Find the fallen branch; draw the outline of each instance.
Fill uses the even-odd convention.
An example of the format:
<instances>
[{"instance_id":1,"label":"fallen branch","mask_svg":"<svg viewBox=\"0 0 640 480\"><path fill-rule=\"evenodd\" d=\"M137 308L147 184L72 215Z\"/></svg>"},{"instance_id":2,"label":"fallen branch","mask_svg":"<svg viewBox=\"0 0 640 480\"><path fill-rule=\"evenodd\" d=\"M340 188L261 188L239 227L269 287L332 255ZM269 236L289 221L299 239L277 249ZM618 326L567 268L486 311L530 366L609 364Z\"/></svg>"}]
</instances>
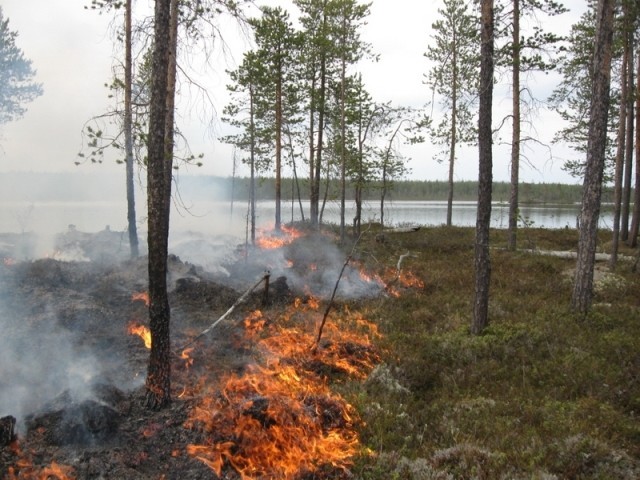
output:
<instances>
[{"instance_id":1,"label":"fallen branch","mask_svg":"<svg viewBox=\"0 0 640 480\"><path fill-rule=\"evenodd\" d=\"M214 329L217 325L231 314L237 306L244 302L250 293L254 290L264 281L268 281L270 276L270 272L266 272L263 277L260 278L258 282L248 289L243 295L239 297L233 305L220 317L202 332L178 349L175 351L182 351L191 345Z\"/></svg>"}]
</instances>

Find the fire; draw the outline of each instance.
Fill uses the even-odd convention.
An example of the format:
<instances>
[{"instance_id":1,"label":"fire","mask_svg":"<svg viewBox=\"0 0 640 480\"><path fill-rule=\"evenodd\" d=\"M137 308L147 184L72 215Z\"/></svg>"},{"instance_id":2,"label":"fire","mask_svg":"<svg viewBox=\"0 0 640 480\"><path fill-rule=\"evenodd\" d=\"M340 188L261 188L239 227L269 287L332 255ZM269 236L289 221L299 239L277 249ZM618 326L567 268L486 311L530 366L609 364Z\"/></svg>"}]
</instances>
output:
<instances>
[{"instance_id":1,"label":"fire","mask_svg":"<svg viewBox=\"0 0 640 480\"><path fill-rule=\"evenodd\" d=\"M281 314L278 322L266 321L262 311L253 311L245 318L246 336L254 342L257 337L263 364L249 366L243 374L232 374L222 379L219 392L213 389L203 395L201 403L193 410L184 426L202 431L206 439L200 444L187 446L188 454L200 460L222 477L224 468L233 468L244 479L272 478L291 479L312 475L323 467L346 471L360 446L356 428L359 420L353 407L330 390L326 377L327 372L335 372L363 379L380 359L369 339L379 335L373 324L346 309L339 312L341 319L328 321L319 348L313 349L317 325L313 319L319 316L317 299L310 297L304 300L299 298Z\"/></svg>"},{"instance_id":2,"label":"fire","mask_svg":"<svg viewBox=\"0 0 640 480\"><path fill-rule=\"evenodd\" d=\"M288 245L298 238L302 236L302 232L294 228L283 225L280 232L276 234L272 233L267 236L263 230L260 236L256 240L256 244L259 248L266 249L276 249Z\"/></svg>"},{"instance_id":3,"label":"fire","mask_svg":"<svg viewBox=\"0 0 640 480\"><path fill-rule=\"evenodd\" d=\"M357 268L360 280L366 283L372 284L376 284L382 288L385 286L385 282L383 280L378 274L367 271L365 267L361 264L359 262L353 261L353 265Z\"/></svg>"},{"instance_id":4,"label":"fire","mask_svg":"<svg viewBox=\"0 0 640 480\"><path fill-rule=\"evenodd\" d=\"M191 347L189 348L184 349L180 355L180 359L184 360L184 365L186 369L193 365L194 361L194 359L190 356L194 349L195 348Z\"/></svg>"},{"instance_id":5,"label":"fire","mask_svg":"<svg viewBox=\"0 0 640 480\"><path fill-rule=\"evenodd\" d=\"M9 267L15 265L16 262L14 258L10 257L4 257L3 260L3 265Z\"/></svg>"},{"instance_id":6,"label":"fire","mask_svg":"<svg viewBox=\"0 0 640 480\"><path fill-rule=\"evenodd\" d=\"M262 311L258 310L255 310L245 317L244 321L245 331L247 336L252 337L256 335L260 331L263 329L266 323L266 320L263 316Z\"/></svg>"},{"instance_id":7,"label":"fire","mask_svg":"<svg viewBox=\"0 0 640 480\"><path fill-rule=\"evenodd\" d=\"M75 468L52 461L50 465L41 468L34 465L32 460L23 455L22 451L19 448L15 453L20 456L15 463L15 467L11 465L8 469L6 474L2 480L18 480L23 479L46 480L75 480Z\"/></svg>"},{"instance_id":8,"label":"fire","mask_svg":"<svg viewBox=\"0 0 640 480\"><path fill-rule=\"evenodd\" d=\"M293 479L306 472L312 472L324 465L331 465L337 468L346 468L356 451L359 440L354 429L353 408L340 398L330 393L326 384L319 379L302 378L291 366L264 368L254 366L241 376L233 375L227 378L223 391L217 395L211 395L196 409L187 423L190 427L199 426L214 439L222 439L205 445L189 445L187 449L189 454L201 460L220 476L226 463L232 466L244 479L263 478Z\"/></svg>"},{"instance_id":9,"label":"fire","mask_svg":"<svg viewBox=\"0 0 640 480\"><path fill-rule=\"evenodd\" d=\"M148 308L150 301L148 292L135 292L137 293L133 293L131 297L131 301L143 301Z\"/></svg>"},{"instance_id":10,"label":"fire","mask_svg":"<svg viewBox=\"0 0 640 480\"><path fill-rule=\"evenodd\" d=\"M142 325L135 322L131 322L128 327L127 332L133 335L138 335L144 342L146 348L150 349L152 344L151 333L148 327Z\"/></svg>"}]
</instances>

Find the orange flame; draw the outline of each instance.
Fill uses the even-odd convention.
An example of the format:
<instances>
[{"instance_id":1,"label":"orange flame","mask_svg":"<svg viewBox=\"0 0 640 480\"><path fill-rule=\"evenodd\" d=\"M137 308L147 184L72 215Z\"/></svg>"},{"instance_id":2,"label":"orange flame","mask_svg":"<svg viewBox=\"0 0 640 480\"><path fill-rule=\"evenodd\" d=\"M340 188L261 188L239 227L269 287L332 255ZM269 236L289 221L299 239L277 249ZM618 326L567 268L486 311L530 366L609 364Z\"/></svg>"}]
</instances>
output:
<instances>
[{"instance_id":1,"label":"orange flame","mask_svg":"<svg viewBox=\"0 0 640 480\"><path fill-rule=\"evenodd\" d=\"M145 347L150 350L152 343L151 333L148 327L134 322L131 322L128 327L127 332L133 335L138 335L144 342Z\"/></svg>"},{"instance_id":2,"label":"orange flame","mask_svg":"<svg viewBox=\"0 0 640 480\"><path fill-rule=\"evenodd\" d=\"M256 335L260 331L263 329L266 323L266 320L260 310L255 310L245 317L244 321L245 331L248 337L252 337Z\"/></svg>"},{"instance_id":3,"label":"orange flame","mask_svg":"<svg viewBox=\"0 0 640 480\"><path fill-rule=\"evenodd\" d=\"M33 479L42 480L75 480L75 471L73 467L57 463L53 460L50 465L39 469L33 465L31 461L21 457L16 463L19 472L12 466L8 468L7 474L3 478L6 480Z\"/></svg>"},{"instance_id":4,"label":"orange flame","mask_svg":"<svg viewBox=\"0 0 640 480\"><path fill-rule=\"evenodd\" d=\"M317 300L312 297L304 300L298 299L280 316L280 321L293 325L287 326L265 323L261 311L254 311L245 318L247 337L254 339L257 333L262 337L259 342L266 365L252 365L242 374L233 374L222 379L222 392L211 391L191 413L185 427L202 430L207 439L200 445L189 445L186 451L221 476L224 468L233 468L244 479L272 478L292 479L311 474L322 468L348 469L359 446L359 439L355 429L358 419L353 408L343 399L330 391L325 376L329 370L363 379L379 359L369 341L369 337L379 335L374 326L358 314L352 314L347 308L343 312L344 320L339 326L332 320L327 322L321 346L312 352L317 327L305 317L317 314ZM301 323L300 314L305 314Z\"/></svg>"},{"instance_id":5,"label":"orange flame","mask_svg":"<svg viewBox=\"0 0 640 480\"><path fill-rule=\"evenodd\" d=\"M186 369L193 365L194 361L194 360L190 355L191 353L194 349L194 347L190 347L183 350L181 354L180 353L180 358L185 361L184 365Z\"/></svg>"},{"instance_id":6,"label":"orange flame","mask_svg":"<svg viewBox=\"0 0 640 480\"><path fill-rule=\"evenodd\" d=\"M3 265L8 267L11 266L15 265L16 262L14 258L10 257L4 257L3 260Z\"/></svg>"},{"instance_id":7,"label":"orange flame","mask_svg":"<svg viewBox=\"0 0 640 480\"><path fill-rule=\"evenodd\" d=\"M137 293L133 293L131 297L131 301L143 301L148 308L150 301L148 292L135 292Z\"/></svg>"},{"instance_id":8,"label":"orange flame","mask_svg":"<svg viewBox=\"0 0 640 480\"><path fill-rule=\"evenodd\" d=\"M325 384L319 380L309 382L308 378L301 378L292 366L267 369L255 366L242 376L233 375L227 379L222 395L208 397L187 422L190 427L198 425L209 433L215 432L216 438L234 439L216 442L211 445L189 445L187 449L189 454L201 460L220 476L224 465L228 462L244 479L261 478L293 479L305 472L314 471L322 465L331 465L338 468L347 468L358 444L358 438L353 426L353 409L342 399L330 393Z\"/></svg>"},{"instance_id":9,"label":"orange flame","mask_svg":"<svg viewBox=\"0 0 640 480\"><path fill-rule=\"evenodd\" d=\"M293 227L288 227L283 225L280 232L275 234L272 233L266 236L264 231L261 232L261 236L256 239L256 244L259 248L266 249L276 249L290 244L297 238L302 236L303 233Z\"/></svg>"}]
</instances>

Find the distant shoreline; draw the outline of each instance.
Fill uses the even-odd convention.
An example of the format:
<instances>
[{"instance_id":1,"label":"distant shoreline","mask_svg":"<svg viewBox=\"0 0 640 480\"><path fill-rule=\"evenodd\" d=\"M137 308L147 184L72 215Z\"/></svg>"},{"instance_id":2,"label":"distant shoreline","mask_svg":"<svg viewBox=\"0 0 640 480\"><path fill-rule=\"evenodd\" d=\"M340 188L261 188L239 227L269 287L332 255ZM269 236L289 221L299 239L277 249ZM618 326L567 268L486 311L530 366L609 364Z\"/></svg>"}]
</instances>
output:
<instances>
[{"instance_id":1,"label":"distant shoreline","mask_svg":"<svg viewBox=\"0 0 640 480\"><path fill-rule=\"evenodd\" d=\"M106 201L123 200L126 194L124 174L79 171L78 173L42 173L14 172L0 174L0 201L22 201L26 202L49 201ZM231 200L231 191L235 201L248 200L250 180L245 177L232 178L209 175L177 174L173 189L179 197L192 201L204 200L211 201ZM580 204L582 197L582 186L556 183L520 183L519 188L519 204ZM385 201L446 201L448 197L448 181L394 180L385 197ZM454 201L474 201L476 197L477 181L461 181L454 184ZM283 202L290 200L299 187L303 199L308 197L307 180L300 179L297 186L292 178L283 178L282 183ZM256 198L260 200L274 199L275 183L274 178L262 177L256 180ZM509 203L510 185L506 182L495 182L493 186L493 202ZM323 183L322 192L330 201L339 198L338 180L331 180L327 185ZM364 200L374 201L380 198L381 186L380 182L372 182L364 192ZM142 174L137 180L137 199L146 194L142 183L144 179ZM603 202L612 202L612 188L603 188ZM354 199L353 184L348 184L347 199Z\"/></svg>"}]
</instances>

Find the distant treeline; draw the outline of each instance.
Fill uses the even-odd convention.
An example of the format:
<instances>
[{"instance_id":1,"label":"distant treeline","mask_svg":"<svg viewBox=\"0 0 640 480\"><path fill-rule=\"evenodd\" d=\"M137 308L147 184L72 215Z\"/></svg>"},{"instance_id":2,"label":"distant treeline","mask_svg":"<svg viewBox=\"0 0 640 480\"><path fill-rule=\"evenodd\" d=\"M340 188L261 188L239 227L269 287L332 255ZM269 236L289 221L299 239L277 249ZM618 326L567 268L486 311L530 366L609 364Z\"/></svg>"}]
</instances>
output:
<instances>
[{"instance_id":1,"label":"distant treeline","mask_svg":"<svg viewBox=\"0 0 640 480\"><path fill-rule=\"evenodd\" d=\"M64 173L3 173L0 177L0 201L125 201L124 174L103 174L94 172ZM232 198L241 201L249 198L250 179L244 177L236 178L207 175L186 175L178 174L174 186L174 194L193 201L226 201ZM552 183L521 183L519 189L519 198L521 204L569 204L582 202L582 186ZM448 192L447 181L395 180L385 198L390 201L446 201ZM475 201L477 194L477 181L461 181L454 184L454 201ZM275 198L275 180L271 178L258 178L256 182L256 199L267 200ZM493 186L493 201L508 203L510 188L508 183L496 182ZM293 178L282 178L282 200L297 198L297 188ZM322 186L321 194L331 200L339 199L339 184L336 179ZM365 200L374 201L380 198L381 187L380 183L371 183L365 191ZM302 199L308 199L308 184L304 178L298 182ZM603 193L603 202L611 202L613 197L612 188L604 188ZM353 186L348 186L347 199L354 199ZM143 182L144 174L138 178Z\"/></svg>"},{"instance_id":2,"label":"distant treeline","mask_svg":"<svg viewBox=\"0 0 640 480\"><path fill-rule=\"evenodd\" d=\"M580 203L582 199L582 186L556 183L522 183L519 187L519 201L524 204L567 204ZM249 199L249 187L250 183L248 178L201 177L184 177L179 183L194 195L197 190L200 194L213 190L217 192L216 199L230 199L232 190L235 201ZM448 194L448 182L442 181L395 180L386 196L387 200L404 201L446 201ZM477 181L461 181L454 184L454 201L475 201L477 197ZM256 200L274 199L275 183L274 178L261 178L256 180ZM510 184L505 182L495 182L493 186L493 200L497 202L509 202ZM297 198L297 187L292 178L282 178L283 199ZM327 192L327 198L331 200L339 197L339 185L337 180L324 185L322 193ZM381 183L371 183L365 192L365 200L374 200L380 197ZM307 181L302 179L298 182L303 200L308 197ZM603 193L603 202L611 202L613 197L612 189L604 188ZM353 188L348 186L347 199L353 199Z\"/></svg>"}]
</instances>

